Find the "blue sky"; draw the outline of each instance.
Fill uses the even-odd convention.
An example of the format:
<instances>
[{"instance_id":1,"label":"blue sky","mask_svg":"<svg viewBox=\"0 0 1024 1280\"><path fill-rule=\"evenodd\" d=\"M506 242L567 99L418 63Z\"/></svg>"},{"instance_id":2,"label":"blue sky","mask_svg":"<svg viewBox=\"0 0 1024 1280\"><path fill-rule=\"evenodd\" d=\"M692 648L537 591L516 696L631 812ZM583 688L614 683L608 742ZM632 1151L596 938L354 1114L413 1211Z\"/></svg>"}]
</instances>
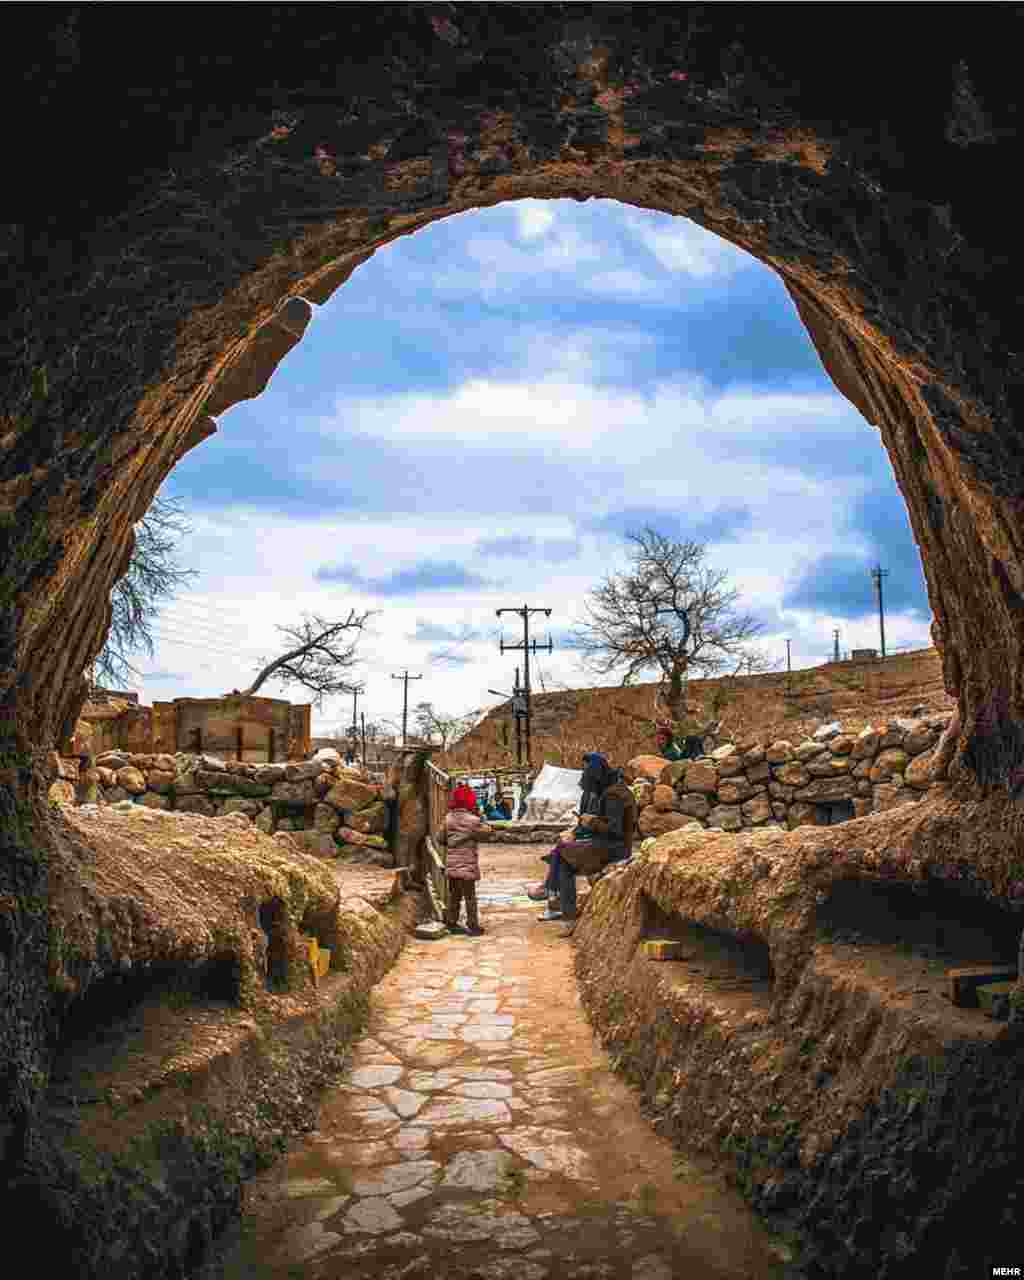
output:
<instances>
[{"instance_id":1,"label":"blue sky","mask_svg":"<svg viewBox=\"0 0 1024 1280\"><path fill-rule=\"evenodd\" d=\"M162 490L181 499L193 524L179 560L201 574L157 619L157 654L138 658L142 700L217 695L246 681L278 644L274 624L287 624L304 611L344 618L351 608L380 610L360 646L366 717L401 717L402 670L425 678L410 684L410 705L425 697L452 713L496 704L487 688L510 689L516 657L498 652L498 606L546 605L555 651L534 669L534 687L595 685L565 641L590 589L629 564L625 533L649 523L668 536L706 542L710 565L727 571L746 608L766 624L761 645L782 659L790 636L794 667L813 666L831 655L834 626L844 649L878 644L877 610L869 568L878 560L891 571L885 584L888 648L927 646L931 616L917 547L879 434L833 389L777 276L754 259L688 221L610 201L526 200L453 216L381 249L315 314L302 343L284 360L263 395L222 415L218 434L183 459ZM314 733L350 720L351 697L314 709ZM505 641L521 639L517 618L503 617ZM270 684L262 692L303 701L301 693Z\"/></svg>"}]
</instances>

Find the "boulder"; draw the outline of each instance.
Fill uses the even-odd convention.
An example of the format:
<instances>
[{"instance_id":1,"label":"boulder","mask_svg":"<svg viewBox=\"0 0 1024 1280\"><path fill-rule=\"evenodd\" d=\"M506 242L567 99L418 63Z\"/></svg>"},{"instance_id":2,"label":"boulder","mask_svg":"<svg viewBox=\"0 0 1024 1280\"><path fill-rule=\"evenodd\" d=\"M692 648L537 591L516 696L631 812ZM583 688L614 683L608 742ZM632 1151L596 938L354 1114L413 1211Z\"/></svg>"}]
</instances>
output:
<instances>
[{"instance_id":1,"label":"boulder","mask_svg":"<svg viewBox=\"0 0 1024 1280\"><path fill-rule=\"evenodd\" d=\"M103 797L107 803L112 805L129 798L127 791L123 788L116 785L107 789Z\"/></svg>"},{"instance_id":2,"label":"boulder","mask_svg":"<svg viewBox=\"0 0 1024 1280\"><path fill-rule=\"evenodd\" d=\"M775 818L780 821L784 821L788 812L789 805L781 801L774 801L771 805L772 812Z\"/></svg>"},{"instance_id":3,"label":"boulder","mask_svg":"<svg viewBox=\"0 0 1024 1280\"><path fill-rule=\"evenodd\" d=\"M916 756L926 751L935 744L938 736L938 730L930 725L919 723L904 736L903 749L911 756Z\"/></svg>"},{"instance_id":4,"label":"boulder","mask_svg":"<svg viewBox=\"0 0 1024 1280\"><path fill-rule=\"evenodd\" d=\"M195 768L213 772L226 772L226 763L218 757L201 753L195 760Z\"/></svg>"},{"instance_id":5,"label":"boulder","mask_svg":"<svg viewBox=\"0 0 1024 1280\"><path fill-rule=\"evenodd\" d=\"M726 743L710 753L710 758L717 762L725 760L738 754L735 744Z\"/></svg>"},{"instance_id":6,"label":"boulder","mask_svg":"<svg viewBox=\"0 0 1024 1280\"><path fill-rule=\"evenodd\" d=\"M364 834L346 826L340 826L336 837L343 842L378 849L387 849L387 843L381 835Z\"/></svg>"},{"instance_id":7,"label":"boulder","mask_svg":"<svg viewBox=\"0 0 1024 1280\"><path fill-rule=\"evenodd\" d=\"M808 762L805 767L808 773L813 777L829 777L850 772L851 764L849 756L834 757L827 754L822 757Z\"/></svg>"},{"instance_id":8,"label":"boulder","mask_svg":"<svg viewBox=\"0 0 1024 1280\"><path fill-rule=\"evenodd\" d=\"M317 803L314 810L314 829L332 834L337 831L340 824L340 818L337 810L328 804Z\"/></svg>"},{"instance_id":9,"label":"boulder","mask_svg":"<svg viewBox=\"0 0 1024 1280\"><path fill-rule=\"evenodd\" d=\"M339 765L340 766L342 762L342 756L336 748L326 747L317 750L314 754L313 760L320 760L326 763Z\"/></svg>"},{"instance_id":10,"label":"boulder","mask_svg":"<svg viewBox=\"0 0 1024 1280\"><path fill-rule=\"evenodd\" d=\"M867 779L873 766L873 757L868 757L861 760L855 765L851 771L852 776L856 779Z\"/></svg>"},{"instance_id":11,"label":"boulder","mask_svg":"<svg viewBox=\"0 0 1024 1280\"><path fill-rule=\"evenodd\" d=\"M151 791L163 794L170 792L175 780L175 774L171 771L164 771L153 769L146 776L147 787Z\"/></svg>"},{"instance_id":12,"label":"boulder","mask_svg":"<svg viewBox=\"0 0 1024 1280\"><path fill-rule=\"evenodd\" d=\"M758 744L743 752L743 762L746 769L762 765L765 760L765 746Z\"/></svg>"},{"instance_id":13,"label":"boulder","mask_svg":"<svg viewBox=\"0 0 1024 1280\"><path fill-rule=\"evenodd\" d=\"M665 834L670 831L701 827L696 819L680 813L659 810L652 806L648 806L639 814L638 825L641 836L653 836Z\"/></svg>"},{"instance_id":14,"label":"boulder","mask_svg":"<svg viewBox=\"0 0 1024 1280\"><path fill-rule=\"evenodd\" d=\"M792 801L795 791L795 787L786 785L773 779L768 784L768 790L770 795L779 800L787 803Z\"/></svg>"},{"instance_id":15,"label":"boulder","mask_svg":"<svg viewBox=\"0 0 1024 1280\"><path fill-rule=\"evenodd\" d=\"M872 782L884 782L896 773L902 773L909 763L908 755L900 748L890 748L881 751L869 772L869 776Z\"/></svg>"},{"instance_id":16,"label":"boulder","mask_svg":"<svg viewBox=\"0 0 1024 1280\"><path fill-rule=\"evenodd\" d=\"M213 816L215 812L214 802L206 796L199 794L190 794L184 795L178 794L176 798L176 812L194 813L209 816Z\"/></svg>"},{"instance_id":17,"label":"boulder","mask_svg":"<svg viewBox=\"0 0 1024 1280\"><path fill-rule=\"evenodd\" d=\"M746 775L748 780L751 784L766 783L772 778L772 767L766 760L747 768Z\"/></svg>"},{"instance_id":18,"label":"boulder","mask_svg":"<svg viewBox=\"0 0 1024 1280\"><path fill-rule=\"evenodd\" d=\"M740 831L743 825L741 809L737 806L718 805L710 812L708 820L708 828L719 829L726 831Z\"/></svg>"},{"instance_id":19,"label":"boulder","mask_svg":"<svg viewBox=\"0 0 1024 1280\"><path fill-rule=\"evenodd\" d=\"M643 778L655 782L659 781L662 772L666 764L665 759L661 756L649 754L643 754L632 758L624 767L624 775L627 782L633 782L639 778Z\"/></svg>"},{"instance_id":20,"label":"boulder","mask_svg":"<svg viewBox=\"0 0 1024 1280\"><path fill-rule=\"evenodd\" d=\"M255 818L261 812L262 806L259 801L238 796L232 796L224 799L217 812L217 816L224 816L234 813L240 813L250 818Z\"/></svg>"},{"instance_id":21,"label":"boulder","mask_svg":"<svg viewBox=\"0 0 1024 1280\"><path fill-rule=\"evenodd\" d=\"M264 806L254 820L254 826L266 834L272 833L274 828L274 823L273 812L270 806Z\"/></svg>"},{"instance_id":22,"label":"boulder","mask_svg":"<svg viewBox=\"0 0 1024 1280\"><path fill-rule=\"evenodd\" d=\"M74 805L76 798L74 784L66 780L56 780L49 786L48 797L51 804Z\"/></svg>"},{"instance_id":23,"label":"boulder","mask_svg":"<svg viewBox=\"0 0 1024 1280\"><path fill-rule=\"evenodd\" d=\"M96 762L98 766L102 766L116 771L130 764L130 759L126 752L111 750L99 754L96 758Z\"/></svg>"},{"instance_id":24,"label":"boulder","mask_svg":"<svg viewBox=\"0 0 1024 1280\"><path fill-rule=\"evenodd\" d=\"M700 761L689 762L685 773L683 786L686 792L697 792L705 794L714 794L718 788L718 773L716 768L713 764Z\"/></svg>"},{"instance_id":25,"label":"boulder","mask_svg":"<svg viewBox=\"0 0 1024 1280\"><path fill-rule=\"evenodd\" d=\"M734 754L717 761L717 767L720 778L731 777L742 773L744 769L743 757L738 754Z\"/></svg>"},{"instance_id":26,"label":"boulder","mask_svg":"<svg viewBox=\"0 0 1024 1280\"><path fill-rule=\"evenodd\" d=\"M253 776L255 781L261 784L271 786L275 783L285 779L285 765L280 763L268 763L256 766Z\"/></svg>"},{"instance_id":27,"label":"boulder","mask_svg":"<svg viewBox=\"0 0 1024 1280\"><path fill-rule=\"evenodd\" d=\"M816 825L816 810L812 804L798 802L791 805L786 816L786 824L788 829L792 830L805 825Z\"/></svg>"},{"instance_id":28,"label":"boulder","mask_svg":"<svg viewBox=\"0 0 1024 1280\"><path fill-rule=\"evenodd\" d=\"M768 821L774 816L771 802L763 795L759 795L741 804L741 810L743 817L753 825Z\"/></svg>"},{"instance_id":29,"label":"boulder","mask_svg":"<svg viewBox=\"0 0 1024 1280\"><path fill-rule=\"evenodd\" d=\"M173 775L178 772L178 767L176 759L173 755L166 753L159 753L154 755L152 768L157 771L169 773Z\"/></svg>"},{"instance_id":30,"label":"boulder","mask_svg":"<svg viewBox=\"0 0 1024 1280\"><path fill-rule=\"evenodd\" d=\"M662 812L669 812L675 809L676 803L676 795L674 789L670 786L659 784L654 786L652 802L653 807Z\"/></svg>"},{"instance_id":31,"label":"boulder","mask_svg":"<svg viewBox=\"0 0 1024 1280\"><path fill-rule=\"evenodd\" d=\"M116 777L117 785L123 789L131 795L141 795L146 789L146 783L143 773L131 764L118 769Z\"/></svg>"},{"instance_id":32,"label":"boulder","mask_svg":"<svg viewBox=\"0 0 1024 1280\"><path fill-rule=\"evenodd\" d=\"M362 781L347 777L332 785L323 798L324 802L336 809L351 812L366 808L378 799L377 787Z\"/></svg>"},{"instance_id":33,"label":"boulder","mask_svg":"<svg viewBox=\"0 0 1024 1280\"><path fill-rule=\"evenodd\" d=\"M721 804L728 805L739 804L749 799L755 793L748 781L742 776L721 782L718 789L718 797Z\"/></svg>"},{"instance_id":34,"label":"boulder","mask_svg":"<svg viewBox=\"0 0 1024 1280\"><path fill-rule=\"evenodd\" d=\"M347 824L353 829L365 834L383 834L386 828L387 820L387 811L383 802L378 802L366 809L348 815ZM496 832L507 824L493 823ZM331 806L317 806L327 808Z\"/></svg>"},{"instance_id":35,"label":"boulder","mask_svg":"<svg viewBox=\"0 0 1024 1280\"><path fill-rule=\"evenodd\" d=\"M793 753L795 758L802 763L821 755L827 748L823 742L814 742L813 740L807 739L796 746Z\"/></svg>"},{"instance_id":36,"label":"boulder","mask_svg":"<svg viewBox=\"0 0 1024 1280\"><path fill-rule=\"evenodd\" d=\"M301 762L290 762L285 764L285 780L289 782L301 782L317 778L326 767L323 761L314 759L309 761Z\"/></svg>"},{"instance_id":37,"label":"boulder","mask_svg":"<svg viewBox=\"0 0 1024 1280\"><path fill-rule=\"evenodd\" d=\"M645 781L637 781L632 784L631 788L636 802L638 811L648 804L652 802L655 784Z\"/></svg>"},{"instance_id":38,"label":"boulder","mask_svg":"<svg viewBox=\"0 0 1024 1280\"><path fill-rule=\"evenodd\" d=\"M904 733L896 721L888 721L885 732L880 736L879 745L879 749L883 751L887 749L902 747Z\"/></svg>"},{"instance_id":39,"label":"boulder","mask_svg":"<svg viewBox=\"0 0 1024 1280\"><path fill-rule=\"evenodd\" d=\"M705 795L695 793L678 796L676 807L679 812L694 818L703 820L708 817L711 807L710 803Z\"/></svg>"},{"instance_id":40,"label":"boulder","mask_svg":"<svg viewBox=\"0 0 1024 1280\"><path fill-rule=\"evenodd\" d=\"M116 786L116 773L114 769L106 766L97 766L98 780L100 785L105 788Z\"/></svg>"},{"instance_id":41,"label":"boulder","mask_svg":"<svg viewBox=\"0 0 1024 1280\"><path fill-rule=\"evenodd\" d=\"M833 778L817 779L795 792L795 801L807 803L825 803L851 799L855 789L853 780L849 774Z\"/></svg>"},{"instance_id":42,"label":"boulder","mask_svg":"<svg viewBox=\"0 0 1024 1280\"><path fill-rule=\"evenodd\" d=\"M854 759L859 760L873 757L878 752L881 735L878 730L869 726L864 729L857 735L851 753Z\"/></svg>"},{"instance_id":43,"label":"boulder","mask_svg":"<svg viewBox=\"0 0 1024 1280\"><path fill-rule=\"evenodd\" d=\"M684 777L687 766L690 762L686 760L667 763L659 775L657 781L662 784L675 787Z\"/></svg>"},{"instance_id":44,"label":"boulder","mask_svg":"<svg viewBox=\"0 0 1024 1280\"><path fill-rule=\"evenodd\" d=\"M909 763L904 771L904 781L907 786L923 790L928 788L932 781L932 771L934 763L935 751L929 751L915 756Z\"/></svg>"},{"instance_id":45,"label":"boulder","mask_svg":"<svg viewBox=\"0 0 1024 1280\"><path fill-rule=\"evenodd\" d=\"M872 809L872 798L863 796L856 796L853 801L854 817L863 817L868 815Z\"/></svg>"},{"instance_id":46,"label":"boulder","mask_svg":"<svg viewBox=\"0 0 1024 1280\"><path fill-rule=\"evenodd\" d=\"M791 743L785 740L778 740L769 745L766 751L766 760L773 765L786 763L793 758L793 748Z\"/></svg>"},{"instance_id":47,"label":"boulder","mask_svg":"<svg viewBox=\"0 0 1024 1280\"><path fill-rule=\"evenodd\" d=\"M841 725L839 721L834 721L821 726L814 732L813 736L814 740L821 742L827 741L839 735L841 731Z\"/></svg>"},{"instance_id":48,"label":"boulder","mask_svg":"<svg viewBox=\"0 0 1024 1280\"><path fill-rule=\"evenodd\" d=\"M152 791L147 791L138 797L137 803L149 809L162 810L168 810L170 807L170 801L169 796Z\"/></svg>"},{"instance_id":49,"label":"boulder","mask_svg":"<svg viewBox=\"0 0 1024 1280\"><path fill-rule=\"evenodd\" d=\"M829 744L829 749L834 756L844 756L850 753L857 740L855 736L849 733L845 733L837 736L830 740Z\"/></svg>"},{"instance_id":50,"label":"boulder","mask_svg":"<svg viewBox=\"0 0 1024 1280\"><path fill-rule=\"evenodd\" d=\"M855 790L858 796L872 796L872 785L868 779L861 779L856 782Z\"/></svg>"},{"instance_id":51,"label":"boulder","mask_svg":"<svg viewBox=\"0 0 1024 1280\"><path fill-rule=\"evenodd\" d=\"M812 779L806 767L795 761L773 769L774 779L787 786L794 787L804 786Z\"/></svg>"},{"instance_id":52,"label":"boulder","mask_svg":"<svg viewBox=\"0 0 1024 1280\"><path fill-rule=\"evenodd\" d=\"M312 779L307 779L302 781L284 781L274 784L271 790L271 794L274 799L280 802L297 805L311 805L315 799Z\"/></svg>"}]
</instances>

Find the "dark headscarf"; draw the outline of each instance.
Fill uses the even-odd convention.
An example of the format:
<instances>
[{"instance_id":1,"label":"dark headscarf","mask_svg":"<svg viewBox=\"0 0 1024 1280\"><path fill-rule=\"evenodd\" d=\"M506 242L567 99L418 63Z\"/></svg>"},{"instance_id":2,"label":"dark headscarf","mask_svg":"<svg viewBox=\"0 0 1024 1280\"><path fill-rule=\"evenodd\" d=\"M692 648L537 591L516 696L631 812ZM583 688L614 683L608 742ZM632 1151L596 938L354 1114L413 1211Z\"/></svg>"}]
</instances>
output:
<instances>
[{"instance_id":1,"label":"dark headscarf","mask_svg":"<svg viewBox=\"0 0 1024 1280\"><path fill-rule=\"evenodd\" d=\"M583 756L583 769L581 784L584 793L595 793L600 795L612 784L613 776L617 771L610 767L607 759L602 753L592 752Z\"/></svg>"}]
</instances>

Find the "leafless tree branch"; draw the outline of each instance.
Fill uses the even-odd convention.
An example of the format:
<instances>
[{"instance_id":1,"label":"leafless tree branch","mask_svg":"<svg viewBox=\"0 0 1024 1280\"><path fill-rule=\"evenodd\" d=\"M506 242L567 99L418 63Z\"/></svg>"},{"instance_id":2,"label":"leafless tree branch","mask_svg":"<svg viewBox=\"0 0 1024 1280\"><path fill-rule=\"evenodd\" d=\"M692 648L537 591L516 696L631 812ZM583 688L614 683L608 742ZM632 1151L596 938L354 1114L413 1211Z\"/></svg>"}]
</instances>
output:
<instances>
[{"instance_id":1,"label":"leafless tree branch","mask_svg":"<svg viewBox=\"0 0 1024 1280\"><path fill-rule=\"evenodd\" d=\"M327 695L348 694L360 686L346 674L357 663L356 650L364 626L375 610L357 614L353 608L345 621L330 622L319 615L305 616L298 626L277 628L291 644L287 651L265 664L253 682L243 693L251 697L270 678L283 685L297 684L314 695L314 703L319 707Z\"/></svg>"}]
</instances>

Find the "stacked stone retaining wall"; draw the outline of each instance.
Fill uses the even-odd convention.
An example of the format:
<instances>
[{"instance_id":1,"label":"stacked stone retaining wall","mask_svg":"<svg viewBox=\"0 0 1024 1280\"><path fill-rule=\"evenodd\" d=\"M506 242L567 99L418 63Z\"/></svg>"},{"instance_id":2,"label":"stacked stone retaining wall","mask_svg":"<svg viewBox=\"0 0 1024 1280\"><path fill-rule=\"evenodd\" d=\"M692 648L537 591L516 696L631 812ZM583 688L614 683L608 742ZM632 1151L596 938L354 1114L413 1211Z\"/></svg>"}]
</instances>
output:
<instances>
[{"instance_id":1,"label":"stacked stone retaining wall","mask_svg":"<svg viewBox=\"0 0 1024 1280\"><path fill-rule=\"evenodd\" d=\"M920 799L938 778L935 746L951 718L945 714L889 721L884 727L867 727L858 733L844 732L838 724L823 727L811 738L795 744L788 741L728 743L703 758L662 765L656 757L638 757L626 767L638 802L640 835L654 836L695 824L710 829L730 831L773 825L792 829L806 825L831 825L846 818L860 817Z\"/></svg>"},{"instance_id":2,"label":"stacked stone retaining wall","mask_svg":"<svg viewBox=\"0 0 1024 1280\"><path fill-rule=\"evenodd\" d=\"M50 800L60 804L139 805L152 809L221 817L241 813L263 832L288 831L310 852L325 857L348 855L389 866L394 863L386 842L387 800L394 792L385 784L371 780L362 769L346 767L331 758L263 764L228 761L209 755L132 754L110 751L83 760L55 757L50 761L56 777L50 788Z\"/></svg>"}]
</instances>

